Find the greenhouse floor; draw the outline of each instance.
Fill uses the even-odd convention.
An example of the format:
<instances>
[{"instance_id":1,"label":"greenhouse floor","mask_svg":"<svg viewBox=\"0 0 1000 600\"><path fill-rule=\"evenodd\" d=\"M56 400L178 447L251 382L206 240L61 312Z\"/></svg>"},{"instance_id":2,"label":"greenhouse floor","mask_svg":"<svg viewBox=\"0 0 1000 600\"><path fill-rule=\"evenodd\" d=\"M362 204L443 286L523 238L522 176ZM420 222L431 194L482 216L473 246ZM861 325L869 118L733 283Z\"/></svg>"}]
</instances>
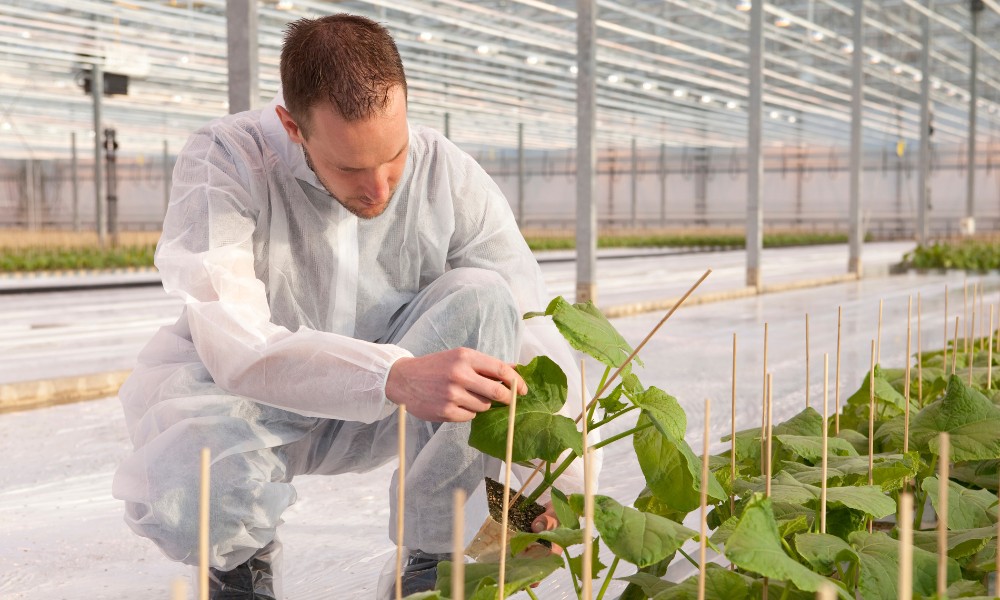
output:
<instances>
[{"instance_id":1,"label":"greenhouse floor","mask_svg":"<svg viewBox=\"0 0 1000 600\"><path fill-rule=\"evenodd\" d=\"M810 401L815 408L822 405L823 354L830 354L830 400L833 404L838 305L843 307L841 371L842 399L855 392L869 366L871 340L876 336L880 300L884 300L881 351L881 364L900 367L905 359L907 299L913 297L913 344L916 351L916 293L922 295L922 347L940 348L944 334L944 286L949 285L949 323L963 313L963 273L882 277L680 309L640 355L646 366L636 372L645 386L657 385L677 397L688 412L688 440L696 452L702 451L703 399L712 399L711 437L716 440L729 432L733 333L738 339L736 428L743 429L759 424L762 380L763 323L769 328L768 370L774 374L774 419L778 423L805 407L806 371L805 313L810 318ZM175 578L192 582L193 569L168 561L151 543L132 534L122 522L122 506L110 496L112 474L130 447L117 398L106 399L0 415L0 455L5 456L0 478L0 512L3 516L4 543L0 547L0 597L14 599L167 598ZM281 534L285 547L284 584L287 599L372 598L380 572L393 558L393 547L388 540L388 481L394 466L388 465L367 474L332 477L305 476L295 480L300 500L285 513ZM599 490L628 504L642 487L642 477L627 441L607 448ZM626 339L636 344L662 316L660 312L613 320ZM559 599L576 597L565 573L557 573L535 591L540 599ZM970 276L968 280L983 285L987 307L1000 301L1000 275ZM703 268L743 269L721 254L690 257ZM686 273L673 285L682 292L693 280L691 268L667 263L663 272ZM674 563L668 576L678 581L693 573L688 563ZM553 293L567 293L559 279L549 281ZM598 369L588 367L589 385L597 385ZM810 261L806 250L789 257L789 261ZM349 502L361 502L363 510L344 511ZM728 446L714 440L711 450L720 451Z\"/></svg>"}]
</instances>

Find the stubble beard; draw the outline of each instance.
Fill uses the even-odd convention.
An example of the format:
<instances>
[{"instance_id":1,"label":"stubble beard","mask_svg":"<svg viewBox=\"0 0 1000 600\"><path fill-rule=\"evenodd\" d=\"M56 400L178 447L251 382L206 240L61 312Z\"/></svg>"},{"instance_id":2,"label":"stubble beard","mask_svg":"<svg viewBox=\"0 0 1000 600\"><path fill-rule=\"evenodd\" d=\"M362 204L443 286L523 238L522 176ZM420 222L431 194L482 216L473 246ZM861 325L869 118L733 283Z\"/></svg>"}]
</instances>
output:
<instances>
[{"instance_id":1,"label":"stubble beard","mask_svg":"<svg viewBox=\"0 0 1000 600\"><path fill-rule=\"evenodd\" d=\"M313 172L317 179L329 195L352 214L357 217L364 220L370 220L382 215L387 209L398 187L399 183L390 191L390 198L375 214L361 212L360 210L347 204L341 200L336 195L323 179L316 169L305 146L301 145L307 167ZM363 196L348 199L357 201L369 206L367 197Z\"/></svg>"}]
</instances>

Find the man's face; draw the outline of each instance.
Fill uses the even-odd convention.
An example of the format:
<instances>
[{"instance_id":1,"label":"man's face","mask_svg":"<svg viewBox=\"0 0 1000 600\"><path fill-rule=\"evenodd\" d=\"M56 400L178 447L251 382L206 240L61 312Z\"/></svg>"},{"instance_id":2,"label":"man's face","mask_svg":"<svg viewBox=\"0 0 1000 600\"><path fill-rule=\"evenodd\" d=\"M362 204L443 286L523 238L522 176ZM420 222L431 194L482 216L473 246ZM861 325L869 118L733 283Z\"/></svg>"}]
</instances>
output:
<instances>
[{"instance_id":1,"label":"man's face","mask_svg":"<svg viewBox=\"0 0 1000 600\"><path fill-rule=\"evenodd\" d=\"M390 101L384 112L372 118L350 122L345 121L332 104L322 103L312 107L308 140L303 136L301 130L284 107L277 107L278 116L292 141L302 145L308 165L328 192L353 214L363 219L370 219L383 214L400 182L406 163L409 135L406 114L406 103L402 87L396 86L390 92Z\"/></svg>"}]
</instances>

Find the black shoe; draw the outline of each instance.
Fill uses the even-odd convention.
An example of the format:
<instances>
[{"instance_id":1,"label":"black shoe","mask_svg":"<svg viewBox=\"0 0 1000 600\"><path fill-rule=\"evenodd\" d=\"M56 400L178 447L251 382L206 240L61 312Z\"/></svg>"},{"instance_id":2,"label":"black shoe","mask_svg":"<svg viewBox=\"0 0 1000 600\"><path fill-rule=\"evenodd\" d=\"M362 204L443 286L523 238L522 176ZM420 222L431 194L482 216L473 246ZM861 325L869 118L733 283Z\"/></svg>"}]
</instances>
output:
<instances>
[{"instance_id":1,"label":"black shoe","mask_svg":"<svg viewBox=\"0 0 1000 600\"><path fill-rule=\"evenodd\" d=\"M437 567L440 561L450 559L450 554L430 554L418 550L414 550L409 553L407 560L402 569L401 578L401 592L404 597L415 593L433 590L436 586L437 574Z\"/></svg>"},{"instance_id":2,"label":"black shoe","mask_svg":"<svg viewBox=\"0 0 1000 600\"><path fill-rule=\"evenodd\" d=\"M276 600L274 585L274 576L271 560L271 546L277 542L273 542L260 551L246 562L229 571L221 571L214 569L209 569L209 599L214 600Z\"/></svg>"}]
</instances>

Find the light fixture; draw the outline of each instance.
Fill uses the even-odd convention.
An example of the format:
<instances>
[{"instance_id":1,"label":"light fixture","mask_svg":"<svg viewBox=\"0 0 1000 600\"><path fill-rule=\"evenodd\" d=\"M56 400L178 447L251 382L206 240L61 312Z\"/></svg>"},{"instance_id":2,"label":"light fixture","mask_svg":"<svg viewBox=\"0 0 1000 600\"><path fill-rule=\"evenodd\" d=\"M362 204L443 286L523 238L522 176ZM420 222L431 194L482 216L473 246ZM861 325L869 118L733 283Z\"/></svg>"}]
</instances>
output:
<instances>
[{"instance_id":1,"label":"light fixture","mask_svg":"<svg viewBox=\"0 0 1000 600\"><path fill-rule=\"evenodd\" d=\"M688 92L685 88L681 87L682 88L677 88L673 90L672 94L674 97L681 98L686 97Z\"/></svg>"},{"instance_id":2,"label":"light fixture","mask_svg":"<svg viewBox=\"0 0 1000 600\"><path fill-rule=\"evenodd\" d=\"M12 127L10 123L6 121L1 124L0 127L1 128L6 131L11 129Z\"/></svg>"},{"instance_id":3,"label":"light fixture","mask_svg":"<svg viewBox=\"0 0 1000 600\"><path fill-rule=\"evenodd\" d=\"M787 18L782 16L778 18L774 21L775 26L782 28L786 28L791 25L791 21Z\"/></svg>"},{"instance_id":4,"label":"light fixture","mask_svg":"<svg viewBox=\"0 0 1000 600\"><path fill-rule=\"evenodd\" d=\"M902 65L896 64L892 69L893 73L897 74L897 75L902 73L903 69Z\"/></svg>"},{"instance_id":5,"label":"light fixture","mask_svg":"<svg viewBox=\"0 0 1000 600\"><path fill-rule=\"evenodd\" d=\"M534 55L529 55L531 56L527 56L524 60L526 64L531 65L536 65L540 63L540 59L538 56Z\"/></svg>"},{"instance_id":6,"label":"light fixture","mask_svg":"<svg viewBox=\"0 0 1000 600\"><path fill-rule=\"evenodd\" d=\"M172 96L172 101L175 102L179 103L183 101L183 96L179 94L176 94Z\"/></svg>"},{"instance_id":7,"label":"light fixture","mask_svg":"<svg viewBox=\"0 0 1000 600\"><path fill-rule=\"evenodd\" d=\"M434 35L430 32L421 32L418 36L418 40L425 42L429 42L434 39Z\"/></svg>"},{"instance_id":8,"label":"light fixture","mask_svg":"<svg viewBox=\"0 0 1000 600\"><path fill-rule=\"evenodd\" d=\"M780 113L777 111L770 111L769 116L769 117L773 119L777 119L780 118Z\"/></svg>"},{"instance_id":9,"label":"light fixture","mask_svg":"<svg viewBox=\"0 0 1000 600\"><path fill-rule=\"evenodd\" d=\"M875 65L880 63L881 61L881 57L873 53L869 59L870 64L871 64Z\"/></svg>"},{"instance_id":10,"label":"light fixture","mask_svg":"<svg viewBox=\"0 0 1000 600\"><path fill-rule=\"evenodd\" d=\"M490 53L492 49L487 45L483 44L476 47L476 53L482 55L486 55Z\"/></svg>"},{"instance_id":11,"label":"light fixture","mask_svg":"<svg viewBox=\"0 0 1000 600\"><path fill-rule=\"evenodd\" d=\"M812 30L810 33L810 37L813 41L817 42L821 42L825 39L825 35L823 32L816 30Z\"/></svg>"},{"instance_id":12,"label":"light fixture","mask_svg":"<svg viewBox=\"0 0 1000 600\"><path fill-rule=\"evenodd\" d=\"M568 69L571 74L576 75L578 72L578 66L574 64L575 65L570 65Z\"/></svg>"},{"instance_id":13,"label":"light fixture","mask_svg":"<svg viewBox=\"0 0 1000 600\"><path fill-rule=\"evenodd\" d=\"M612 74L607 76L607 81L612 84L616 84L621 82L622 81L622 77L620 75L616 74Z\"/></svg>"},{"instance_id":14,"label":"light fixture","mask_svg":"<svg viewBox=\"0 0 1000 600\"><path fill-rule=\"evenodd\" d=\"M846 42L842 45L841 49L843 53L849 54L853 53L854 49L854 46L852 42Z\"/></svg>"},{"instance_id":15,"label":"light fixture","mask_svg":"<svg viewBox=\"0 0 1000 600\"><path fill-rule=\"evenodd\" d=\"M797 117L794 116L794 115L787 117L787 121L792 124L798 123L797 122Z\"/></svg>"},{"instance_id":16,"label":"light fixture","mask_svg":"<svg viewBox=\"0 0 1000 600\"><path fill-rule=\"evenodd\" d=\"M641 87L645 91L652 91L656 89L657 89L657 84L655 82L648 81L644 82L643 82Z\"/></svg>"},{"instance_id":17,"label":"light fixture","mask_svg":"<svg viewBox=\"0 0 1000 600\"><path fill-rule=\"evenodd\" d=\"M923 74L919 72L915 72L912 78L914 82L921 82L923 78Z\"/></svg>"},{"instance_id":18,"label":"light fixture","mask_svg":"<svg viewBox=\"0 0 1000 600\"><path fill-rule=\"evenodd\" d=\"M940 89L942 84L939 80L933 80L932 83L932 87L935 91Z\"/></svg>"},{"instance_id":19,"label":"light fixture","mask_svg":"<svg viewBox=\"0 0 1000 600\"><path fill-rule=\"evenodd\" d=\"M289 0L279 0L276 5L277 10L291 10L294 6L293 2Z\"/></svg>"},{"instance_id":20,"label":"light fixture","mask_svg":"<svg viewBox=\"0 0 1000 600\"><path fill-rule=\"evenodd\" d=\"M30 31L25 30L25 31L20 32L22 33L20 34L23 39L29 39L33 36L32 35Z\"/></svg>"},{"instance_id":21,"label":"light fixture","mask_svg":"<svg viewBox=\"0 0 1000 600\"><path fill-rule=\"evenodd\" d=\"M189 63L190 59L188 55L181 55L183 56L179 57L177 62L180 64L185 64Z\"/></svg>"},{"instance_id":22,"label":"light fixture","mask_svg":"<svg viewBox=\"0 0 1000 600\"><path fill-rule=\"evenodd\" d=\"M736 101L731 100L726 103L726 108L729 109L737 109L739 105Z\"/></svg>"},{"instance_id":23,"label":"light fixture","mask_svg":"<svg viewBox=\"0 0 1000 600\"><path fill-rule=\"evenodd\" d=\"M713 97L709 94L705 94L700 97L700 101L701 103L706 104L710 103L713 101Z\"/></svg>"},{"instance_id":24,"label":"light fixture","mask_svg":"<svg viewBox=\"0 0 1000 600\"><path fill-rule=\"evenodd\" d=\"M956 95L956 91L953 87L949 87L946 91L946 94L950 97L952 97Z\"/></svg>"},{"instance_id":25,"label":"light fixture","mask_svg":"<svg viewBox=\"0 0 1000 600\"><path fill-rule=\"evenodd\" d=\"M743 12L749 12L752 8L752 2L749 0L742 0L736 4L736 9Z\"/></svg>"}]
</instances>

